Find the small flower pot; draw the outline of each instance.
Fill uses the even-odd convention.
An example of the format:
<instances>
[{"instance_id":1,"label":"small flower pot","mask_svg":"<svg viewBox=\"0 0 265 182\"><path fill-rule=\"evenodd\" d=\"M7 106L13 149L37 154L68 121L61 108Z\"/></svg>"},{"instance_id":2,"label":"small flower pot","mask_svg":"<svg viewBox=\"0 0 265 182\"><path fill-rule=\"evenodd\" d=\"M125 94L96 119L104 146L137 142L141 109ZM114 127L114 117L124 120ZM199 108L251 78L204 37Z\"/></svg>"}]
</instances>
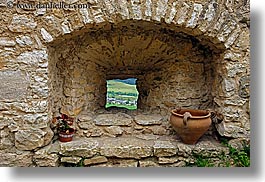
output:
<instances>
[{"instance_id":1,"label":"small flower pot","mask_svg":"<svg viewBox=\"0 0 265 182\"><path fill-rule=\"evenodd\" d=\"M170 121L171 125L183 142L183 143L188 144L195 144L199 139L209 128L211 124L211 115L210 111L203 110L185 109L176 109L171 111Z\"/></svg>"},{"instance_id":2,"label":"small flower pot","mask_svg":"<svg viewBox=\"0 0 265 182\"><path fill-rule=\"evenodd\" d=\"M72 128L71 129L70 127L69 132L64 132L60 131L59 134L59 141L64 142L68 142L72 141L75 130Z\"/></svg>"}]
</instances>

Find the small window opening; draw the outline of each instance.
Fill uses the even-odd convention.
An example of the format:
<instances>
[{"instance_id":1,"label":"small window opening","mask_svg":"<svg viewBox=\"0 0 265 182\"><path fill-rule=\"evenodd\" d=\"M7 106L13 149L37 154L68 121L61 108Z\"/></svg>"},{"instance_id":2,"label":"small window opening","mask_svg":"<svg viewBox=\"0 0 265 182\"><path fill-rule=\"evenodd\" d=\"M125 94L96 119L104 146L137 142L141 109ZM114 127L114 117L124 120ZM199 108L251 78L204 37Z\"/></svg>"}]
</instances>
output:
<instances>
[{"instance_id":1,"label":"small window opening","mask_svg":"<svg viewBox=\"0 0 265 182\"><path fill-rule=\"evenodd\" d=\"M105 108L114 107L126 108L130 110L136 110L137 108L137 102L139 93L138 92L136 86L136 78L129 78L127 79L117 79L107 80L107 96Z\"/></svg>"}]
</instances>

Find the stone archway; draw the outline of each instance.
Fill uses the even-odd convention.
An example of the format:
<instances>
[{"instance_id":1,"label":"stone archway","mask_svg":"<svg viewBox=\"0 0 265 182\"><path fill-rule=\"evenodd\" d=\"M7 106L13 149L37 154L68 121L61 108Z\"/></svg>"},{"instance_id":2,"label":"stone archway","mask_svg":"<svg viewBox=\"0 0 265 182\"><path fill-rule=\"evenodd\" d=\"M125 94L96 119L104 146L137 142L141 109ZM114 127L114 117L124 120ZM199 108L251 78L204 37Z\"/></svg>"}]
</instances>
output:
<instances>
[{"instance_id":1,"label":"stone archway","mask_svg":"<svg viewBox=\"0 0 265 182\"><path fill-rule=\"evenodd\" d=\"M106 97L106 80L116 78L137 77L137 86L139 93L138 105L140 109L152 111L162 114L167 115L170 110L176 107L190 107L204 109L214 108L213 104L212 87L214 79L214 70L217 66L213 60L214 56L218 57L223 50L217 49L212 50L210 46L201 45L195 37L169 29L166 26L138 20L139 21L127 21L117 24L107 24L100 28L93 28L84 33L67 40L59 43L50 48L50 72L53 84L52 95L56 101L54 110L63 112L63 113L76 116L82 111L93 112L98 109L103 109Z\"/></svg>"},{"instance_id":2,"label":"stone archway","mask_svg":"<svg viewBox=\"0 0 265 182\"><path fill-rule=\"evenodd\" d=\"M4 121L0 128L3 133L3 151L14 152L9 156L13 157L16 149L23 150L34 150L49 144L52 138L49 124L57 106L68 102L67 99L54 98L55 88L63 88L60 82L56 83L56 76L61 73L70 76L67 85L71 85L71 89L59 90L60 95L70 95L75 94L79 96L83 94L79 87L75 88L75 79L71 78L81 76L74 72L75 68L83 68L82 72L86 72L86 77L90 76L83 67L89 61L84 61L89 55L83 43L89 43L91 50L97 49L103 39L98 35L94 36L97 40L90 41L93 31L110 32L110 26L115 29L113 36L108 42L113 41L118 38L117 34L122 35L121 45L129 46L131 41L137 42L137 48L142 49L149 42L155 46L153 51L146 51L150 56L144 57L136 50L135 55L126 53L127 49L118 46L114 50L119 53L125 53L122 58L130 61L129 56L138 58L131 70L127 70L124 74L124 65L130 65L126 61L120 68L118 59L111 59L113 65L107 69L122 68L121 70L112 70L116 75L104 73L101 80L95 79L102 89L86 88L97 95L104 95L104 79L114 78L118 75L125 76L129 73L133 75L141 75L136 70L146 72L143 77L148 79L139 79L138 87L144 88L139 103L144 108L153 105L158 105L160 111L169 109L181 101L179 95L174 95L157 100L152 96L162 94L161 90L165 90L165 94L172 93L175 88L166 88L161 82L170 82L176 78L170 77L174 74L166 74L169 68L173 72L182 74L184 69L188 68L193 76L182 75L184 82L183 88L193 84L187 84L190 78L192 83L204 80L198 87L193 85L190 90L198 89L197 96L189 106L206 108L213 107L225 116L225 130L219 133L224 136L235 138L249 138L250 126L249 99L250 54L249 29L249 1L230 1L212 0L208 1L200 0L193 2L184 0L180 1L166 0L103 0L90 1L90 7L86 9L74 10L61 9L42 11L36 10L28 11L12 9L1 9L2 17L0 30L1 34L0 45L3 51L0 60L1 80L6 88L1 87L0 106L1 113L0 120ZM77 114L81 104L82 109L96 108L101 107L104 101L99 98L92 98L98 101L91 105L84 104L71 98L69 102L75 107L67 110L72 111L77 110L72 114ZM65 70L61 64L56 68L56 63L62 63L70 67L74 63L73 71ZM138 27L137 31L144 30L138 35L134 33L131 37L130 33L134 28L130 25ZM91 71L102 70L103 65L99 64ZM22 83L26 86L19 89L15 88L16 83ZM202 105L201 98L208 100L208 104ZM144 97L145 90L152 90L147 94L151 97ZM156 74L163 75L162 80L156 79ZM13 94L7 94L9 90L18 91ZM152 65L146 64L145 59L152 62ZM123 31L123 24L130 31ZM145 63L138 69L136 65L141 63ZM173 50L173 54L164 53ZM32 157L30 152L24 155ZM153 71L147 73L151 66ZM196 57L195 61L188 56ZM152 37L156 38L152 41L148 41ZM155 80L151 84L147 80ZM15 84L8 84L10 80ZM91 37L85 37L86 33ZM147 36L150 31L154 32ZM157 55L151 59L153 54ZM182 88L179 84L177 88Z\"/></svg>"},{"instance_id":3,"label":"stone archway","mask_svg":"<svg viewBox=\"0 0 265 182\"><path fill-rule=\"evenodd\" d=\"M242 74L232 73L228 76L230 67L237 67L238 64L245 65L249 63L240 60L246 60L247 54L245 54L247 47L242 45L239 49L237 45L243 43L237 40L245 35L245 28L239 22L237 17L230 13L230 3L223 3L214 0L209 2L194 3L184 1L177 3L170 1L165 2L163 1L152 2L133 1L129 2L125 1L101 1L93 2L90 9L83 9L76 13L71 14L62 21L55 16L51 16L46 24L50 27L45 26L39 29L44 41L52 45L63 41L62 40L70 41L75 36L81 36L91 30L97 30L106 28L108 24L119 25L128 20L138 22L136 21L152 22L151 25L161 26L168 30L189 36L196 42L213 52L212 57L214 64L206 68L215 70L209 74L215 73L214 80L211 80L212 85L211 90L211 96L212 104L218 110L226 115L228 129L221 135L232 136L240 136L243 131L244 135L249 132L241 130L239 118L249 118L248 113L244 112L247 103L245 98L238 97L237 92L239 92L237 84L234 80L239 80ZM140 97L140 102L150 103L152 100ZM104 100L101 100L95 108L104 104ZM244 104L240 106L232 100L240 100L238 103ZM234 124L230 125L233 120L237 121L236 128ZM102 82L102 86L103 94L105 91L104 82ZM240 63L232 63L228 60L236 60ZM72 110L80 111L80 104L76 109L72 108ZM165 103L172 106L172 102ZM236 74L239 78L233 78ZM244 126L248 123L244 121ZM247 73L247 70L242 71ZM80 102L72 100L74 102ZM168 5L164 6L165 3Z\"/></svg>"}]
</instances>

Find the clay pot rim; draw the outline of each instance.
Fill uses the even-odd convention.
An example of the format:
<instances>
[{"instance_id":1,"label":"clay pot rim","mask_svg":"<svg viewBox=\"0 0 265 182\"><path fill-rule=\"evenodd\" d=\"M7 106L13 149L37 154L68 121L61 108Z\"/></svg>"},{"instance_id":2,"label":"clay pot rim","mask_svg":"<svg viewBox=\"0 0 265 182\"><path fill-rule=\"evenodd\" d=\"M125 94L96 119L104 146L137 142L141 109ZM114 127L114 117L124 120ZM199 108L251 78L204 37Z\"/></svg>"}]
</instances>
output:
<instances>
[{"instance_id":1,"label":"clay pot rim","mask_svg":"<svg viewBox=\"0 0 265 182\"><path fill-rule=\"evenodd\" d=\"M194 112L200 112L204 113L206 112L209 114L201 116L197 116L191 115L192 116L188 118L193 119L200 119L209 118L211 116L211 112L206 110L202 110L190 109L173 109L171 112L172 114L176 116L181 117L183 118L184 116L184 114L180 114L176 112L179 111L184 111L184 113L187 112L193 113Z\"/></svg>"}]
</instances>

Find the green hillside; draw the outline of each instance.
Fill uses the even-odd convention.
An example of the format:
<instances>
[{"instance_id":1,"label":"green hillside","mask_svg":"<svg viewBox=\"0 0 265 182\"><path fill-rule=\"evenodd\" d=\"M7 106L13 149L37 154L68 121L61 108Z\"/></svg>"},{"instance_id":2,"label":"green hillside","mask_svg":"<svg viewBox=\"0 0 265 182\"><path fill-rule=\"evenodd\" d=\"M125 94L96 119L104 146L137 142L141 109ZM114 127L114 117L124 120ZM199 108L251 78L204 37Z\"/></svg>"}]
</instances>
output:
<instances>
[{"instance_id":1,"label":"green hillside","mask_svg":"<svg viewBox=\"0 0 265 182\"><path fill-rule=\"evenodd\" d=\"M117 81L113 80L109 80L108 79L107 84L108 91L119 92L126 94L129 93L133 93L138 95L138 92L136 88L136 85L132 85Z\"/></svg>"},{"instance_id":2,"label":"green hillside","mask_svg":"<svg viewBox=\"0 0 265 182\"><path fill-rule=\"evenodd\" d=\"M108 80L107 83L107 99L106 108L113 106L119 107L123 107L132 110L137 108L137 106L138 92L136 88L136 85L132 85L124 83L119 81L113 80Z\"/></svg>"}]
</instances>

